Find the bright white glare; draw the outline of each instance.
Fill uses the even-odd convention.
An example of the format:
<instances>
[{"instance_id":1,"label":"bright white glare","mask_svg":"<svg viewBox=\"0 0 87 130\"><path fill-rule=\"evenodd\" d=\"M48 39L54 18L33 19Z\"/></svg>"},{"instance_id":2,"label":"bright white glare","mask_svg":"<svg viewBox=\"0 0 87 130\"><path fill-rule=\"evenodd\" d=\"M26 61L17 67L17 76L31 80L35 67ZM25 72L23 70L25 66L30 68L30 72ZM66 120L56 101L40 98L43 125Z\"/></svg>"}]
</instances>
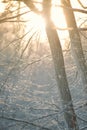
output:
<instances>
[{"instance_id":1,"label":"bright white glare","mask_svg":"<svg viewBox=\"0 0 87 130\"><path fill-rule=\"evenodd\" d=\"M58 31L59 36L60 38L62 47L64 48L65 44L64 46L65 41L64 38L65 40L68 36L68 31L67 30L63 30L64 28L68 28L67 27L65 19L64 14L62 9L55 6L56 2L52 7L51 14L52 21L54 22L55 27ZM60 4L59 2L58 4ZM55 1L56 1L57 0L55 0ZM60 29L60 30L59 31L59 29Z\"/></svg>"},{"instance_id":2,"label":"bright white glare","mask_svg":"<svg viewBox=\"0 0 87 130\"><path fill-rule=\"evenodd\" d=\"M31 25L32 27L33 25L34 30L42 30L43 31L45 27L45 21L43 17L39 15L32 13L33 14L29 14L30 21L26 23L26 31L27 29L27 32ZM23 19L27 19L24 17L27 17L27 15L23 17L25 18Z\"/></svg>"},{"instance_id":3,"label":"bright white glare","mask_svg":"<svg viewBox=\"0 0 87 130\"><path fill-rule=\"evenodd\" d=\"M45 21L43 17L39 15L33 14L32 23L37 29L42 29L42 31L45 25Z\"/></svg>"},{"instance_id":4,"label":"bright white glare","mask_svg":"<svg viewBox=\"0 0 87 130\"><path fill-rule=\"evenodd\" d=\"M30 32L29 33L31 33L32 36L32 30L33 32L37 32L40 37L39 38L40 41L42 42L42 41L44 41L45 38L46 38L46 34L45 34L45 21L43 17L34 13L30 13L23 16L24 20L28 20L28 22L25 23L25 33L28 32L30 30ZM33 30L32 29L33 29ZM27 38L27 37L26 38ZM27 39L26 39L27 40Z\"/></svg>"},{"instance_id":5,"label":"bright white glare","mask_svg":"<svg viewBox=\"0 0 87 130\"><path fill-rule=\"evenodd\" d=\"M44 38L46 41L45 26L45 21L43 17L32 12L32 13L27 14L23 16L24 21L25 20L27 20L30 22L26 22L25 28L25 32L27 32L31 29L29 28L33 26L33 29L37 31L40 30L40 39L42 39L41 42L43 40L44 42ZM53 0L52 3L51 18L54 23L55 27L55 29L60 28L66 28L66 22L65 21L63 12L61 8L55 5L60 5L60 1L58 0ZM66 31L58 31L59 35L64 42L64 38L66 38L68 34ZM38 9L40 9L38 4L36 4ZM24 7L23 10L24 12Z\"/></svg>"},{"instance_id":6,"label":"bright white glare","mask_svg":"<svg viewBox=\"0 0 87 130\"><path fill-rule=\"evenodd\" d=\"M0 3L0 13L3 13L5 10L5 4L1 2Z\"/></svg>"}]
</instances>

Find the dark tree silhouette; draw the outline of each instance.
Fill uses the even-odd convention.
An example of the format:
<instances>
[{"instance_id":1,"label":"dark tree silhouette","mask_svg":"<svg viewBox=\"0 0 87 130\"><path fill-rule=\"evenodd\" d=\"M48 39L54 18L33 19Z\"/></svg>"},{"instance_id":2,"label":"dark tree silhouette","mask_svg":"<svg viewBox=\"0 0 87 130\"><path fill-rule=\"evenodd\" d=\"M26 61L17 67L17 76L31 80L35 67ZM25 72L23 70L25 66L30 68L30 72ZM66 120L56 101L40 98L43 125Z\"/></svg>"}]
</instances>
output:
<instances>
[{"instance_id":1,"label":"dark tree silhouette","mask_svg":"<svg viewBox=\"0 0 87 130\"><path fill-rule=\"evenodd\" d=\"M66 3L66 0L61 0L62 6L63 4L65 8L63 8L66 20L67 26L69 28L71 28L71 30L69 30L69 34L71 43L71 47L72 53L76 63L78 70L78 71L81 76L81 77L83 84L83 88L86 92L87 90L87 69L86 62L84 56L82 47L81 42L81 41L78 29L77 28L76 22L73 11L70 9L68 8L72 8L70 2L70 0L68 0Z\"/></svg>"}]
</instances>

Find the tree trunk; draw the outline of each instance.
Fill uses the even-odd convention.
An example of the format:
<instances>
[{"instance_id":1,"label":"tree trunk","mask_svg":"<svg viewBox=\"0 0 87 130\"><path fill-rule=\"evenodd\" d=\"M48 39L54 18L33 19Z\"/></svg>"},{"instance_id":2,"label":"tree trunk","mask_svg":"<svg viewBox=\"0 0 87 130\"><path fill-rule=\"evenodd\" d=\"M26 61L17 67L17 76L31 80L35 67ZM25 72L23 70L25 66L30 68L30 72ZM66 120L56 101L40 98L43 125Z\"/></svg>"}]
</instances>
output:
<instances>
[{"instance_id":1,"label":"tree trunk","mask_svg":"<svg viewBox=\"0 0 87 130\"><path fill-rule=\"evenodd\" d=\"M65 119L67 123L68 127L69 130L79 130L77 123L76 117L73 107L71 96L69 89L67 80L65 70L64 61L63 57L62 50L59 39L58 35L56 30L53 29L53 25L54 26L51 20L50 15L51 4L51 0L43 0L43 14L46 21L46 32L50 46L51 51L53 59L55 69L56 77L58 85L58 89L59 89L62 102L63 108L65 108L64 115Z\"/></svg>"},{"instance_id":2,"label":"tree trunk","mask_svg":"<svg viewBox=\"0 0 87 130\"><path fill-rule=\"evenodd\" d=\"M87 68L83 52L81 42L80 36L78 31L74 15L73 11L70 9L68 8L71 8L70 0L68 0L68 2L65 1L67 0L61 0L61 2L64 6L63 10L64 12L67 25L68 28L72 28L72 30L69 30L69 34L71 43L71 47L72 53L76 63L78 70L78 71L81 76L81 77L83 84L83 88L87 93Z\"/></svg>"}]
</instances>

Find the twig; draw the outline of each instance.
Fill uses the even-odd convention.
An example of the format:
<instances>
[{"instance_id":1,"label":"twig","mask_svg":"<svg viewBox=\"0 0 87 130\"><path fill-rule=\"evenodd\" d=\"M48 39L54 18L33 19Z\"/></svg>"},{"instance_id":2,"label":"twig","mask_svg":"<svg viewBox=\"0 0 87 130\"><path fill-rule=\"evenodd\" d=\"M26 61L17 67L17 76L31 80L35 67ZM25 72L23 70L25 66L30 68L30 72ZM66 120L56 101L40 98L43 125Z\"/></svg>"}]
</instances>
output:
<instances>
[{"instance_id":1,"label":"twig","mask_svg":"<svg viewBox=\"0 0 87 130\"><path fill-rule=\"evenodd\" d=\"M49 57L51 55L47 55L43 57L34 61L32 61L32 62L27 64L23 69L24 70L29 66L35 63L37 63L45 58Z\"/></svg>"},{"instance_id":2,"label":"twig","mask_svg":"<svg viewBox=\"0 0 87 130\"><path fill-rule=\"evenodd\" d=\"M19 119L10 117L0 116L0 118L6 119L9 120L18 122L22 123L27 124L38 127L45 130L50 130L50 129L37 124L35 124L35 123L24 120Z\"/></svg>"},{"instance_id":3,"label":"twig","mask_svg":"<svg viewBox=\"0 0 87 130\"><path fill-rule=\"evenodd\" d=\"M2 23L7 20L13 19L23 15L29 13L31 11L27 11L25 12L24 12L20 14L14 16L1 19L0 18L0 23Z\"/></svg>"}]
</instances>

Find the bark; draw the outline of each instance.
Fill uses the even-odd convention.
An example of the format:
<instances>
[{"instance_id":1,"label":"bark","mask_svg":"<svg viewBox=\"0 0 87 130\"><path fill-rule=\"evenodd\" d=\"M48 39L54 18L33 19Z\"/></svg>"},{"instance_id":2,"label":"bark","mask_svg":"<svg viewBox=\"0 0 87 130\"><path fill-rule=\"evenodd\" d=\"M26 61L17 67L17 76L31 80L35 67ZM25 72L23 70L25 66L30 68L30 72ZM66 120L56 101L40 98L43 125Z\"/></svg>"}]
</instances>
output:
<instances>
[{"instance_id":1,"label":"bark","mask_svg":"<svg viewBox=\"0 0 87 130\"><path fill-rule=\"evenodd\" d=\"M65 107L64 116L67 123L68 127L69 130L79 130L77 123L76 117L73 107L71 95L69 89L66 75L65 71L65 67L64 62L62 50L60 43L60 41L56 30L54 30L53 26L54 28L54 26L51 20L50 15L51 4L51 0L43 0L43 15L46 21L46 32L50 46L51 51L53 59L55 69L57 84L58 84L58 88L60 92L61 99L63 107L64 109Z\"/></svg>"},{"instance_id":2,"label":"bark","mask_svg":"<svg viewBox=\"0 0 87 130\"><path fill-rule=\"evenodd\" d=\"M83 85L83 89L87 92L87 69L86 62L84 56L82 47L81 42L80 36L78 31L74 15L73 11L68 9L68 7L71 8L70 0L68 0L66 3L66 0L61 0L61 2L64 6L66 8L63 8L63 10L64 12L67 25L67 27L72 28L72 30L69 30L69 34L71 43L71 46L72 54L75 60L78 70L78 71L81 76L82 81Z\"/></svg>"}]
</instances>

